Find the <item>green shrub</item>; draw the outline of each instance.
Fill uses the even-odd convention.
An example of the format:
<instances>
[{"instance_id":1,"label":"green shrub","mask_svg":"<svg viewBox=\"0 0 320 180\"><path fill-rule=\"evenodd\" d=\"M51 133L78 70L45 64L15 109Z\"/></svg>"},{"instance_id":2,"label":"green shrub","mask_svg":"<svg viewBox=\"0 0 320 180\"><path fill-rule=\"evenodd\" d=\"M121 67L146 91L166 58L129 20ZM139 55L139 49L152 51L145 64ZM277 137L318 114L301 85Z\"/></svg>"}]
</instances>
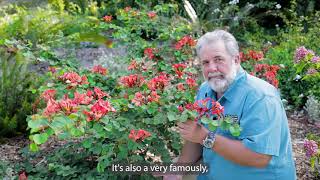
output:
<instances>
[{"instance_id":1,"label":"green shrub","mask_svg":"<svg viewBox=\"0 0 320 180\"><path fill-rule=\"evenodd\" d=\"M30 89L33 85L36 79L33 75L26 70L27 65L25 63L22 55L18 48L12 47L8 47L4 48L1 48L0 57L0 136L8 136L15 135L18 133L26 131L26 119L27 115L31 114L32 110L32 104L35 98Z\"/></svg>"}]
</instances>

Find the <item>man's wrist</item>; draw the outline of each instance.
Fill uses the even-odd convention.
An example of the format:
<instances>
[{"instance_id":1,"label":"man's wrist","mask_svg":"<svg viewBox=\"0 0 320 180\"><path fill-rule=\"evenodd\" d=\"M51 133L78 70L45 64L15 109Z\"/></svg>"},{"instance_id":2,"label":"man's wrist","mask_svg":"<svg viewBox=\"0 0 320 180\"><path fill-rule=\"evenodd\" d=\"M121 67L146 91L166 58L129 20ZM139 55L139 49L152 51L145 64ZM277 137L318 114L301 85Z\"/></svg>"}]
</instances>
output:
<instances>
[{"instance_id":1,"label":"man's wrist","mask_svg":"<svg viewBox=\"0 0 320 180\"><path fill-rule=\"evenodd\" d=\"M209 133L209 130L202 126L201 128L202 128L201 138L199 144L203 145L203 141L205 140Z\"/></svg>"}]
</instances>

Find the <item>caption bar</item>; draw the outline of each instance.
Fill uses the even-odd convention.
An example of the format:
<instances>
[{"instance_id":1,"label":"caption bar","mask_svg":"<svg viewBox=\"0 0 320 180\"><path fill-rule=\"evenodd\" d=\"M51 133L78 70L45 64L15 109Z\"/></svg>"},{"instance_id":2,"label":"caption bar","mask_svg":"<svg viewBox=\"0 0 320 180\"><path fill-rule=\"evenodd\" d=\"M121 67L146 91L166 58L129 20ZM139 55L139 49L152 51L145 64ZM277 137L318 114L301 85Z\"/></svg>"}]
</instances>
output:
<instances>
[{"instance_id":1,"label":"caption bar","mask_svg":"<svg viewBox=\"0 0 320 180\"><path fill-rule=\"evenodd\" d=\"M209 168L206 164L202 163L195 164L179 163L165 163L161 164L152 164L154 165L146 164L112 164L112 166L111 171L116 173L137 174L150 173L155 175L170 174L174 174L179 175L177 174L192 175L204 174L208 173L209 169Z\"/></svg>"}]
</instances>

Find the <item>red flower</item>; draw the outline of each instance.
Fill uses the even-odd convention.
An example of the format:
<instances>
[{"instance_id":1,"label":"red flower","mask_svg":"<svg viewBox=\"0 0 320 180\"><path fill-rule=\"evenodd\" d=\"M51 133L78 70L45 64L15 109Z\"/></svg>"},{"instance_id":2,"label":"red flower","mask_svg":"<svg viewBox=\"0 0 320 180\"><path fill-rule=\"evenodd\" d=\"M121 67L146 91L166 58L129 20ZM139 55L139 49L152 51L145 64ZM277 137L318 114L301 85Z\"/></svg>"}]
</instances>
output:
<instances>
[{"instance_id":1,"label":"red flower","mask_svg":"<svg viewBox=\"0 0 320 180\"><path fill-rule=\"evenodd\" d=\"M184 91L185 89L183 83L178 83L177 85L177 89L180 91Z\"/></svg>"},{"instance_id":2,"label":"red flower","mask_svg":"<svg viewBox=\"0 0 320 180\"><path fill-rule=\"evenodd\" d=\"M79 104L87 105L91 103L93 99L92 94L90 95L89 96L87 95L91 93L87 93L90 91L86 91L88 92L85 94L81 94L77 92L74 93L74 100L73 98L74 103ZM90 92L92 93L92 91Z\"/></svg>"},{"instance_id":3,"label":"red flower","mask_svg":"<svg viewBox=\"0 0 320 180\"><path fill-rule=\"evenodd\" d=\"M66 115L71 115L69 114L73 113L77 111L77 102L76 104L73 100L69 99L66 95L59 103L59 105L61 109L65 114Z\"/></svg>"},{"instance_id":4,"label":"red flower","mask_svg":"<svg viewBox=\"0 0 320 180\"><path fill-rule=\"evenodd\" d=\"M178 105L178 109L181 114L184 110L183 106L180 105L179 107Z\"/></svg>"},{"instance_id":5,"label":"red flower","mask_svg":"<svg viewBox=\"0 0 320 180\"><path fill-rule=\"evenodd\" d=\"M185 36L177 42L174 46L176 50L181 50L183 46L187 45L191 46L195 46L196 44L196 42L191 38L192 37L188 35L186 36Z\"/></svg>"},{"instance_id":6,"label":"red flower","mask_svg":"<svg viewBox=\"0 0 320 180\"><path fill-rule=\"evenodd\" d=\"M259 51L249 50L249 57L254 60L257 61L261 60L265 57L264 56L263 52Z\"/></svg>"},{"instance_id":7,"label":"red flower","mask_svg":"<svg viewBox=\"0 0 320 180\"><path fill-rule=\"evenodd\" d=\"M138 68L138 65L136 61L132 60L129 66L128 65L128 70L134 70Z\"/></svg>"},{"instance_id":8,"label":"red flower","mask_svg":"<svg viewBox=\"0 0 320 180\"><path fill-rule=\"evenodd\" d=\"M104 116L108 113L110 112L114 112L116 111L111 105L108 101L105 101L101 99L99 99L90 109L91 111L89 112L85 110L83 112L87 117L87 121L89 122L93 120L98 120Z\"/></svg>"},{"instance_id":9,"label":"red flower","mask_svg":"<svg viewBox=\"0 0 320 180\"><path fill-rule=\"evenodd\" d=\"M156 13L152 11L151 12L147 12L149 13L147 14L150 19L154 19L156 17Z\"/></svg>"},{"instance_id":10,"label":"red flower","mask_svg":"<svg viewBox=\"0 0 320 180\"><path fill-rule=\"evenodd\" d=\"M92 70L93 73L97 73L102 75L106 75L107 73L107 69L102 67L101 65L96 65L98 66L94 66Z\"/></svg>"},{"instance_id":11,"label":"red flower","mask_svg":"<svg viewBox=\"0 0 320 180\"><path fill-rule=\"evenodd\" d=\"M41 99L42 97L45 101L49 101L49 99L54 99L56 92L56 90L54 89L49 89L45 91L44 91L41 96Z\"/></svg>"},{"instance_id":12,"label":"red flower","mask_svg":"<svg viewBox=\"0 0 320 180\"><path fill-rule=\"evenodd\" d=\"M108 93L103 92L100 88L96 87L94 87L94 91L96 95L97 99L102 99L104 97L110 97Z\"/></svg>"},{"instance_id":13,"label":"red flower","mask_svg":"<svg viewBox=\"0 0 320 180\"><path fill-rule=\"evenodd\" d=\"M152 48L146 48L144 51L144 55L148 57L148 58L152 60L152 58L153 60L155 56L154 53L155 50Z\"/></svg>"},{"instance_id":14,"label":"red flower","mask_svg":"<svg viewBox=\"0 0 320 180\"><path fill-rule=\"evenodd\" d=\"M25 171L24 171L20 173L18 179L19 180L28 180L28 178Z\"/></svg>"},{"instance_id":15,"label":"red flower","mask_svg":"<svg viewBox=\"0 0 320 180\"><path fill-rule=\"evenodd\" d=\"M111 22L113 17L111 15L107 15L103 17L104 21L107 22Z\"/></svg>"},{"instance_id":16,"label":"red flower","mask_svg":"<svg viewBox=\"0 0 320 180\"><path fill-rule=\"evenodd\" d=\"M136 94L135 92L135 96L133 100L132 98L132 104L133 102L136 106L140 106L145 103L145 98L142 94L141 92L137 92Z\"/></svg>"},{"instance_id":17,"label":"red flower","mask_svg":"<svg viewBox=\"0 0 320 180\"><path fill-rule=\"evenodd\" d=\"M147 85L150 90L154 91L158 89L161 90L163 90L169 83L168 75L164 73L160 73L160 75L156 77L155 77L149 81Z\"/></svg>"},{"instance_id":18,"label":"red flower","mask_svg":"<svg viewBox=\"0 0 320 180\"><path fill-rule=\"evenodd\" d=\"M80 77L77 73L73 72L66 72L68 73L64 73L64 75L60 76L59 79L60 79L64 82L68 84L72 87L83 84L88 84L87 77L85 76Z\"/></svg>"},{"instance_id":19,"label":"red flower","mask_svg":"<svg viewBox=\"0 0 320 180\"><path fill-rule=\"evenodd\" d=\"M133 75L125 76L120 78L120 82L123 86L131 88L133 87L137 87L141 86L144 82L144 78L142 76L135 74L131 74Z\"/></svg>"},{"instance_id":20,"label":"red flower","mask_svg":"<svg viewBox=\"0 0 320 180\"><path fill-rule=\"evenodd\" d=\"M183 71L187 66L184 64L175 64L171 66L174 68L175 72L178 76L178 78L182 78L183 72Z\"/></svg>"},{"instance_id":21,"label":"red flower","mask_svg":"<svg viewBox=\"0 0 320 180\"><path fill-rule=\"evenodd\" d=\"M156 91L152 91L148 97L147 96L148 102L159 102L160 97L157 93Z\"/></svg>"},{"instance_id":22,"label":"red flower","mask_svg":"<svg viewBox=\"0 0 320 180\"><path fill-rule=\"evenodd\" d=\"M188 77L186 81L187 85L191 88L193 88L197 87L196 81L193 79Z\"/></svg>"},{"instance_id":23,"label":"red flower","mask_svg":"<svg viewBox=\"0 0 320 180\"><path fill-rule=\"evenodd\" d=\"M136 142L136 141L140 140L138 141L142 141L146 138L151 136L151 133L145 130L139 129L140 130L136 130L132 129L130 132L130 134L128 136L129 139L131 139Z\"/></svg>"},{"instance_id":24,"label":"red flower","mask_svg":"<svg viewBox=\"0 0 320 180\"><path fill-rule=\"evenodd\" d=\"M46 116L51 116L51 115L56 113L60 111L61 110L59 105L55 100L51 99L50 98L47 102L47 105L43 113Z\"/></svg>"},{"instance_id":25,"label":"red flower","mask_svg":"<svg viewBox=\"0 0 320 180\"><path fill-rule=\"evenodd\" d=\"M213 116L215 114L219 116L217 117L221 117L221 115L222 115L224 111L224 107L223 106L222 107L220 103L216 101L212 101L212 108L211 108Z\"/></svg>"},{"instance_id":26,"label":"red flower","mask_svg":"<svg viewBox=\"0 0 320 180\"><path fill-rule=\"evenodd\" d=\"M124 10L125 12L129 12L131 9L131 7L129 6L125 7Z\"/></svg>"}]
</instances>

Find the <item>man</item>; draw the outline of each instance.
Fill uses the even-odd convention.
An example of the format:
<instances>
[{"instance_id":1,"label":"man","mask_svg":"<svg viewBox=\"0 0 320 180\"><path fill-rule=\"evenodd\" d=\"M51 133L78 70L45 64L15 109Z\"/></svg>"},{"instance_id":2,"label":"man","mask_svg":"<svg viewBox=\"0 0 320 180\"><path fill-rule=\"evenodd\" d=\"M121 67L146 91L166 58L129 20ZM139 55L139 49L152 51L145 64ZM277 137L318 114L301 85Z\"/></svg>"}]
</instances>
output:
<instances>
[{"instance_id":1,"label":"man","mask_svg":"<svg viewBox=\"0 0 320 180\"><path fill-rule=\"evenodd\" d=\"M241 133L239 137L233 137L228 131L219 129L215 132L210 132L206 127L191 120L178 124L179 133L186 140L180 156L178 162L193 163L203 158L204 163L208 164L210 169L208 173L197 177L200 179L227 180L241 179L246 180L292 180L296 179L295 167L292 155L292 147L286 114L280 98L277 89L268 83L245 72L240 65L239 48L235 38L228 32L221 30L215 30L215 31L207 33L198 40L197 45L197 54L202 64L203 74L206 80L201 86L197 95L197 100L210 97L219 102L225 108L224 115L232 116L240 125L242 129ZM168 176L163 179L181 179L181 176Z\"/></svg>"}]
</instances>

